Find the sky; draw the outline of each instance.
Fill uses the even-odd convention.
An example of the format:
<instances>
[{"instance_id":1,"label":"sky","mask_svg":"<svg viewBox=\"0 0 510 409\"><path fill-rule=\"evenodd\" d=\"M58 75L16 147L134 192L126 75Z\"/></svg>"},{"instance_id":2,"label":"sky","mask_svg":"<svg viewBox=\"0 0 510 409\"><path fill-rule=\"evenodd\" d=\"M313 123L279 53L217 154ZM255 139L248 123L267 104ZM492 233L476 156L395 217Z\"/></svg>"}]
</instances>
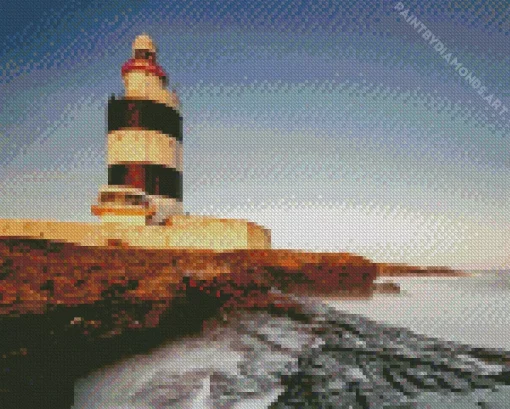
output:
<instances>
[{"instance_id":1,"label":"sky","mask_svg":"<svg viewBox=\"0 0 510 409\"><path fill-rule=\"evenodd\" d=\"M132 40L143 32L150 35L158 47L158 59L181 98L184 124L184 208L188 213L248 219L271 229L273 247L319 251L354 252L376 261L469 268L508 268L510 264L510 62L510 4L505 0L445 1L410 0L406 1L272 0L186 0L105 2L94 0L1 0L0 9L0 218L50 219L99 222L89 211L100 186L106 183L106 107L109 94L123 95L120 67L131 55Z\"/></svg>"}]
</instances>

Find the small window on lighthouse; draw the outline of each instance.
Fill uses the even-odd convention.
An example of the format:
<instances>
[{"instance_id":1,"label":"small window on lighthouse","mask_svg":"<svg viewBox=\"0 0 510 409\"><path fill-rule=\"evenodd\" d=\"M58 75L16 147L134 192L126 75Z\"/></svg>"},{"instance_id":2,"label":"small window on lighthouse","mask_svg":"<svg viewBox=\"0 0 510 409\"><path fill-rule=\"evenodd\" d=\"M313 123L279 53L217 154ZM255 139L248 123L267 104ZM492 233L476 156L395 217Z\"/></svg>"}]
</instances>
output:
<instances>
[{"instance_id":1,"label":"small window on lighthouse","mask_svg":"<svg viewBox=\"0 0 510 409\"><path fill-rule=\"evenodd\" d=\"M129 205L141 205L142 203L142 196L138 195L126 195L126 203Z\"/></svg>"},{"instance_id":2,"label":"small window on lighthouse","mask_svg":"<svg viewBox=\"0 0 510 409\"><path fill-rule=\"evenodd\" d=\"M111 202L112 202L116 199L115 198L114 194L110 193L103 193L102 192L100 201L104 203Z\"/></svg>"}]
</instances>

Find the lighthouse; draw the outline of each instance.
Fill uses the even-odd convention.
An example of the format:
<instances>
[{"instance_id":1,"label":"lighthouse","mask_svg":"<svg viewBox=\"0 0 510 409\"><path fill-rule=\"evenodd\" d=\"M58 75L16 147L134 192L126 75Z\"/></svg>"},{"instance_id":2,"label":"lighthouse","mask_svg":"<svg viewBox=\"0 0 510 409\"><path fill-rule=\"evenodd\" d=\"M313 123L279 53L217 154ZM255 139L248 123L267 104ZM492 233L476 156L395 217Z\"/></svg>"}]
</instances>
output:
<instances>
[{"instance_id":1,"label":"lighthouse","mask_svg":"<svg viewBox=\"0 0 510 409\"><path fill-rule=\"evenodd\" d=\"M122 67L121 71L125 92L123 97L117 98L113 95L108 102L107 114L108 120L107 148L108 184L100 189L98 203L92 206L92 213L100 217L102 221L144 225L156 225L163 224L168 216L183 214L183 165L182 120L180 113L180 102L175 90L168 91L169 78L157 62L157 49L151 38L146 33L135 38L132 47L132 57Z\"/></svg>"}]
</instances>

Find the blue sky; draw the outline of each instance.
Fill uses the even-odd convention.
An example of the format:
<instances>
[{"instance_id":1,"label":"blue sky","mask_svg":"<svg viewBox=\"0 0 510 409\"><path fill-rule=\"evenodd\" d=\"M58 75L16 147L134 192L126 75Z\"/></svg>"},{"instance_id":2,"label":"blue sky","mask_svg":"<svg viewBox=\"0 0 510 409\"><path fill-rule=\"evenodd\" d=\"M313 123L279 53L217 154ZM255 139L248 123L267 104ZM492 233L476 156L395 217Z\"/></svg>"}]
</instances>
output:
<instances>
[{"instance_id":1,"label":"blue sky","mask_svg":"<svg viewBox=\"0 0 510 409\"><path fill-rule=\"evenodd\" d=\"M509 147L510 111L501 116L400 14L393 1L182 1L2 1L0 9L0 217L96 221L89 211L99 186L106 183L106 102L110 93L122 94L120 67L130 56L132 39L143 31L152 36L158 47L158 61L169 74L171 86L179 90L184 120L184 208L191 213L250 219L271 228L274 247L356 252L375 260L466 267L498 267L510 265L510 172ZM412 1L402 2L447 48L503 104L510 109L510 6L504 1Z\"/></svg>"}]
</instances>

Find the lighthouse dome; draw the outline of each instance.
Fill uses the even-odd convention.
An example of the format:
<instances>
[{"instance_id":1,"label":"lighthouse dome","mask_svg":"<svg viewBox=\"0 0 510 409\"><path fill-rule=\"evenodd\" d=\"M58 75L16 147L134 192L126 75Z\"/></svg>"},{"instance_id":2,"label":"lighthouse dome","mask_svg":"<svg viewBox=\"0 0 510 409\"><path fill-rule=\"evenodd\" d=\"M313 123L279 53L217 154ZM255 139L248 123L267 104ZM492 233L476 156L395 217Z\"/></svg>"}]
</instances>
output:
<instances>
[{"instance_id":1,"label":"lighthouse dome","mask_svg":"<svg viewBox=\"0 0 510 409\"><path fill-rule=\"evenodd\" d=\"M156 48L153 41L152 40L147 34L142 34L138 36L137 36L134 41L132 47L134 53L137 50L147 50L150 52L154 53L156 52Z\"/></svg>"}]
</instances>

